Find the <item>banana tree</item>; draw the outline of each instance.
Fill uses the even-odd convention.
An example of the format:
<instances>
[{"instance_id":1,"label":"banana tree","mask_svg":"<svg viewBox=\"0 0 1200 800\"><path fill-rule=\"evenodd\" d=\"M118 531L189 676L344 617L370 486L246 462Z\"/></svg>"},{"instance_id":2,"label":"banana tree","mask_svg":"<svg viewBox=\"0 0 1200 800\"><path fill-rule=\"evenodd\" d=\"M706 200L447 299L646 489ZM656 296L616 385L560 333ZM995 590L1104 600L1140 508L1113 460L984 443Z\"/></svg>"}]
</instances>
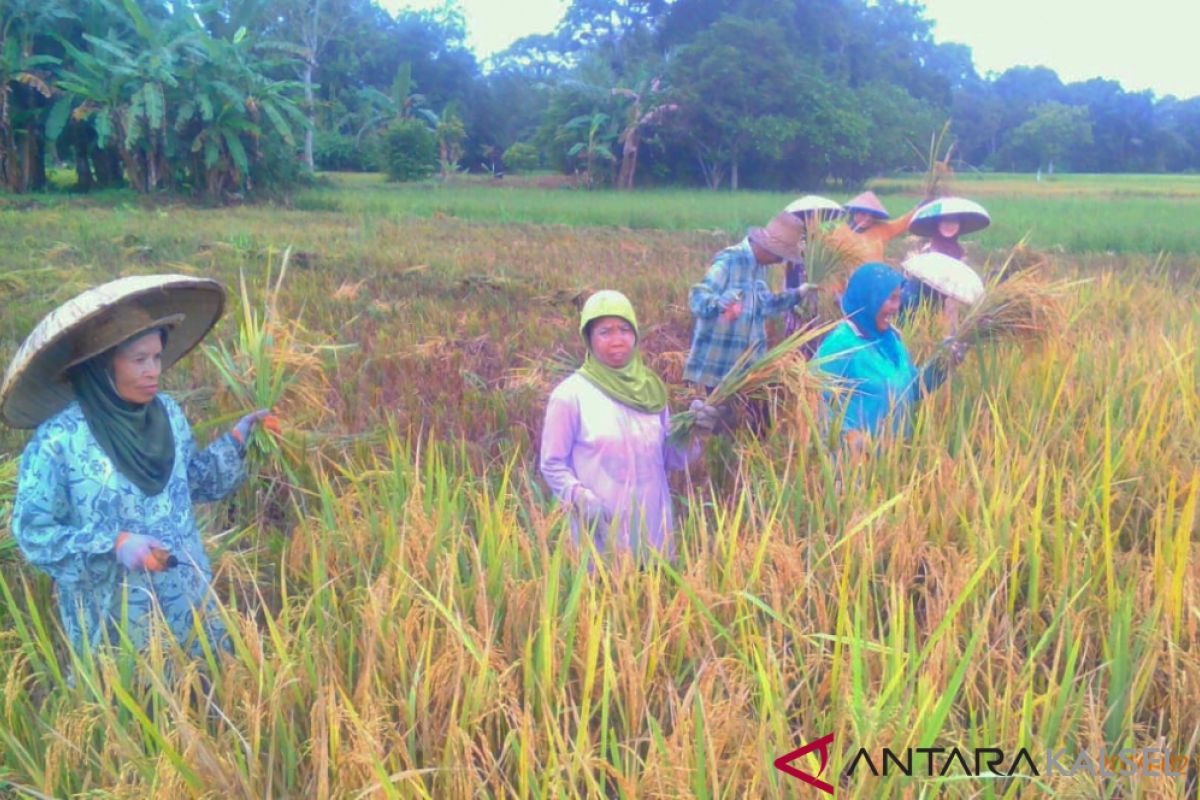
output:
<instances>
[{"instance_id":1,"label":"banana tree","mask_svg":"<svg viewBox=\"0 0 1200 800\"><path fill-rule=\"evenodd\" d=\"M229 38L214 37L194 16L181 11L152 28L134 2L126 0L126 37L107 39L84 33L79 46L63 41L69 66L61 71L58 86L62 92L47 119L47 134L56 138L68 124L91 126L99 146L114 145L132 187L147 193L163 185L187 184L216 202L251 186L255 165L263 159L264 139L279 141L283 160L290 160L296 145L295 131L307 129L307 120L294 99L302 92L299 82L274 80L270 75L283 74L298 60L298 45L256 40L243 25Z\"/></svg>"},{"instance_id":2,"label":"banana tree","mask_svg":"<svg viewBox=\"0 0 1200 800\"><path fill-rule=\"evenodd\" d=\"M613 164L616 160L611 148L612 142L616 139L617 133L609 115L602 112L593 112L592 114L577 116L564 125L565 129L583 137L568 150L568 158L582 158L585 165L585 182L588 187L594 186L597 180L596 168L598 164Z\"/></svg>"},{"instance_id":3,"label":"banana tree","mask_svg":"<svg viewBox=\"0 0 1200 800\"><path fill-rule=\"evenodd\" d=\"M451 174L457 169L457 165L463 154L463 144L466 138L465 127L453 103L446 106L438 117L435 129L439 150L439 158L444 182L449 180Z\"/></svg>"},{"instance_id":4,"label":"banana tree","mask_svg":"<svg viewBox=\"0 0 1200 800\"><path fill-rule=\"evenodd\" d=\"M624 97L632 101L626 113L626 124L617 141L622 145L621 163L616 184L618 189L633 189L640 145L645 131L650 127L661 123L667 115L679 109L678 104L662 102L662 91L660 79L656 77L652 79L642 79L634 89L619 87L611 89L611 95Z\"/></svg>"},{"instance_id":5,"label":"banana tree","mask_svg":"<svg viewBox=\"0 0 1200 800\"><path fill-rule=\"evenodd\" d=\"M54 56L34 53L34 38L53 34L56 23L72 15L56 0L6 0L0 20L0 184L13 191L22 192L41 187L45 182L41 117L44 105L54 96L50 69L61 62Z\"/></svg>"},{"instance_id":6,"label":"banana tree","mask_svg":"<svg viewBox=\"0 0 1200 800\"><path fill-rule=\"evenodd\" d=\"M206 59L201 44L205 32L182 4L174 7L172 18L150 22L134 0L124 0L122 22L128 26L128 41L119 38L120 32L104 37L83 33L86 50L63 41L73 67L62 72L57 86L74 98L71 116L77 120L90 120L101 146L115 143L130 184L141 193L153 192L172 179L169 162L174 144L168 124L168 94L183 95L179 76L192 65ZM66 115L58 106L50 113L56 130Z\"/></svg>"},{"instance_id":7,"label":"banana tree","mask_svg":"<svg viewBox=\"0 0 1200 800\"><path fill-rule=\"evenodd\" d=\"M228 40L207 37L203 42L207 57L187 78L192 91L178 106L174 128L190 159L194 186L203 187L210 200L218 201L242 189L253 189L254 166L261 161L264 134L277 136L284 147L294 150L297 146L296 131L308 130L308 119L295 99L304 91L301 82L276 80L268 74L278 74L297 57L295 46L280 42L253 42L243 26Z\"/></svg>"},{"instance_id":8,"label":"banana tree","mask_svg":"<svg viewBox=\"0 0 1200 800\"><path fill-rule=\"evenodd\" d=\"M363 135L377 128L385 126L396 120L416 118L425 121L435 131L441 119L436 114L425 106L426 97L417 91L417 85L412 76L412 62L403 62L398 68L389 92L386 94L370 87L360 90L359 97L366 110L361 114L364 119L356 134L356 146L361 146Z\"/></svg>"}]
</instances>

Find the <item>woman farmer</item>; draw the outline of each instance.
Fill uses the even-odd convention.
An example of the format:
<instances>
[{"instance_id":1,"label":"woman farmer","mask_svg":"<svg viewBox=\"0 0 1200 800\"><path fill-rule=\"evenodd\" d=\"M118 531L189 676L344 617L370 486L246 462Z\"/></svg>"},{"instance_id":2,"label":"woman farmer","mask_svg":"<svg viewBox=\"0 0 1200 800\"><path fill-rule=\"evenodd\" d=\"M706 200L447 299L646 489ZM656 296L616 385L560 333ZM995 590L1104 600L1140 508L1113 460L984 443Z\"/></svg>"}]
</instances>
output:
<instances>
[{"instance_id":1,"label":"woman farmer","mask_svg":"<svg viewBox=\"0 0 1200 800\"><path fill-rule=\"evenodd\" d=\"M198 344L223 312L225 291L217 282L183 276L143 276L119 279L81 294L47 315L21 345L0 387L0 415L11 426L37 429L22 456L12 523L14 537L28 561L54 579L61 622L76 652L127 636L138 649L145 647L152 618L159 612L179 643L198 655L203 651L193 631L194 614L200 618L210 643L227 647L222 625L214 616L210 591L211 571L193 514L193 503L223 499L244 480L245 440L266 411L253 412L204 450L198 449L180 405L159 390L160 374Z\"/></svg>"},{"instance_id":2,"label":"woman farmer","mask_svg":"<svg viewBox=\"0 0 1200 800\"><path fill-rule=\"evenodd\" d=\"M581 522L590 529L597 550L623 552L642 557L651 548L670 558L674 553L672 510L666 471L681 469L699 453L699 439L685 449L668 444L669 422L666 387L661 379L644 364L638 346L638 324L632 305L622 293L605 289L590 296L582 310L579 329L588 350L583 366L556 387L549 398L542 433L539 470L557 498L577 512L572 521L572 537L578 545ZM715 409L696 399L692 404L698 429L711 433L719 414Z\"/></svg>"},{"instance_id":3,"label":"woman farmer","mask_svg":"<svg viewBox=\"0 0 1200 800\"><path fill-rule=\"evenodd\" d=\"M908 434L910 427L910 410L925 394L939 386L945 380L945 372L933 361L921 369L916 368L892 321L900 309L902 276L888 265L876 262L862 265L852 275L841 300L845 318L823 342L816 355L826 372L845 382L845 391L837 394L843 397L844 409L841 424L842 437L852 443L890 431ZM963 356L963 349L956 344L951 347L952 359L956 364ZM835 395L827 394L825 400L833 411Z\"/></svg>"},{"instance_id":4,"label":"woman farmer","mask_svg":"<svg viewBox=\"0 0 1200 800\"><path fill-rule=\"evenodd\" d=\"M909 224L909 232L927 239L919 252L936 252L963 261L965 251L958 236L982 230L990 225L990 217L985 209L977 203L959 197L946 197L932 201L919 208ZM933 288L910 276L905 282L902 292L901 319L922 302L940 303L943 297Z\"/></svg>"},{"instance_id":5,"label":"woman farmer","mask_svg":"<svg viewBox=\"0 0 1200 800\"><path fill-rule=\"evenodd\" d=\"M866 191L847 202L844 207L848 215L846 227L838 227L834 235L840 238L852 237L858 246L858 253L861 257L861 263L883 261L886 247L891 240L907 231L910 223L920 206L916 206L900 218L893 220L875 193L871 191Z\"/></svg>"}]
</instances>

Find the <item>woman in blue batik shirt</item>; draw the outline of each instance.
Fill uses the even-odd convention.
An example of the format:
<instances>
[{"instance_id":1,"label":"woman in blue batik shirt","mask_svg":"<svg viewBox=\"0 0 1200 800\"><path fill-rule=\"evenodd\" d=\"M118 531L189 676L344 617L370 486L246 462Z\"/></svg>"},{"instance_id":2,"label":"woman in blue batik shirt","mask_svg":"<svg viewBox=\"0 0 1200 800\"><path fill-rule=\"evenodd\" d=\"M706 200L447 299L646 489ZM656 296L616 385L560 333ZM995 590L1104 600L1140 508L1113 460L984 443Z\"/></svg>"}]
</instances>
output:
<instances>
[{"instance_id":1,"label":"woman in blue batik shirt","mask_svg":"<svg viewBox=\"0 0 1200 800\"><path fill-rule=\"evenodd\" d=\"M245 440L266 411L253 412L201 451L178 403L158 389L160 373L198 344L219 317L224 305L224 290L217 282L180 276L124 278L81 294L47 316L21 346L0 387L0 414L11 426L37 428L22 456L12 522L13 534L27 560L54 580L62 625L76 651L127 638L139 649L145 646L152 619L160 615L178 642L196 656L203 650L194 622L199 619L211 647L228 647L225 631L215 613L210 585L212 575L193 513L193 503L220 500L244 481Z\"/></svg>"}]
</instances>

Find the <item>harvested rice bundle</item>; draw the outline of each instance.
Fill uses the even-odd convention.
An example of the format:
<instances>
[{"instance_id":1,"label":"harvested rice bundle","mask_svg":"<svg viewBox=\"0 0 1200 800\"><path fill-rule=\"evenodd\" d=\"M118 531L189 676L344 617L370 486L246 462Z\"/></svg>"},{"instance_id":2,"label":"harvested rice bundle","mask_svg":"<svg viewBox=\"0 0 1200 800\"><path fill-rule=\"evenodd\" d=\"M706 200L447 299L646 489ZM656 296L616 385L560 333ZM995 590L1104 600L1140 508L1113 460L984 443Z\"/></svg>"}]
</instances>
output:
<instances>
[{"instance_id":1,"label":"harvested rice bundle","mask_svg":"<svg viewBox=\"0 0 1200 800\"><path fill-rule=\"evenodd\" d=\"M954 194L951 183L955 171L950 165L955 143L951 142L947 143L951 121L947 120L939 132L931 135L929 150L924 152L914 144L910 143L920 160L924 171L923 192L926 200Z\"/></svg>"},{"instance_id":2,"label":"harvested rice bundle","mask_svg":"<svg viewBox=\"0 0 1200 800\"><path fill-rule=\"evenodd\" d=\"M869 243L846 226L841 225L831 230L821 230L810 233L805 252L805 265L807 276L807 282L827 288L835 284L843 282L850 272L862 264L870 260Z\"/></svg>"},{"instance_id":3,"label":"harvested rice bundle","mask_svg":"<svg viewBox=\"0 0 1200 800\"><path fill-rule=\"evenodd\" d=\"M826 388L827 379L817 368L817 363L801 357L798 351L805 344L827 333L838 321L810 330L800 330L784 339L758 359L750 348L742 354L728 373L709 395L706 402L713 407L726 407L767 398L771 390L782 389L794 396L815 394ZM669 441L675 445L687 444L694 434L696 415L692 410L672 415Z\"/></svg>"},{"instance_id":4,"label":"harvested rice bundle","mask_svg":"<svg viewBox=\"0 0 1200 800\"><path fill-rule=\"evenodd\" d=\"M1007 280L993 280L980 300L967 308L959 319L958 330L952 341L974 348L989 342L1010 341L1029 343L1043 340L1057 334L1062 328L1066 319L1060 299L1071 284L1067 282L1049 282L1035 271L1011 273ZM935 352L934 357L942 367L948 367L952 364L951 342L947 342ZM1002 268L1000 274L1008 272Z\"/></svg>"}]
</instances>

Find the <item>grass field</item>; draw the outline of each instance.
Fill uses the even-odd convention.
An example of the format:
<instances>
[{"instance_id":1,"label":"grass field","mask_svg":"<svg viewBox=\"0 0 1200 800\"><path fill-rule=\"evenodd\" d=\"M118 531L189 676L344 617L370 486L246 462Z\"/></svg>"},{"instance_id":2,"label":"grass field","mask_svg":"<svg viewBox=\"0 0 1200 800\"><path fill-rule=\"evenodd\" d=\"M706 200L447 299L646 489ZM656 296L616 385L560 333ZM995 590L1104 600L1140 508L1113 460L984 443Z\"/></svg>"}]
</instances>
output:
<instances>
[{"instance_id":1,"label":"grass field","mask_svg":"<svg viewBox=\"0 0 1200 800\"><path fill-rule=\"evenodd\" d=\"M200 352L167 377L202 439L229 424L274 373L290 380L280 402L286 438L253 451L253 480L233 499L203 512L235 655L192 665L165 648L75 664L71 683L49 583L24 565L5 530L24 433L0 430L0 742L0 787L28 797L822 797L771 766L776 757L832 731L830 778L841 797L1200 797L1200 561L1196 554L1200 474L1200 197L1191 178L1057 178L1048 188L1011 175L959 184L991 210L996 224L971 245L971 260L987 270L1028 230L1056 277L1079 281L1065 299L1064 335L1038 348L979 351L921 410L913 439L839 477L802 404L784 403L773 436L760 442L743 433L709 443L704 462L679 479L679 560L640 571L585 567L564 544L565 525L534 473L541 412L561 359L578 358L577 306L591 289L619 288L635 301L650 362L668 379L677 411L691 395L678 381L691 327L685 292L736 231L763 222L791 196L670 191L623 194L480 185L401 187L367 176L333 176L331 186L299 194L294 208L145 206L130 196L7 198L0 210L0 355L5 363L38 317L84 287L121 274L175 271L215 276L231 287L233 306L209 341L230 347L237 377L232 387ZM1043 775L967 777L956 761L943 776L844 774L859 746L876 758L883 747L1003 748L1005 771L1025 746ZM1045 775L1046 753L1116 750L1159 746L1187 759L1177 776ZM905 332L919 358L941 334L930 319ZM912 185L880 182L893 212L915 199ZM201 671L209 674L214 708L195 699ZM291 260L273 304L268 299L286 247ZM174 682L155 679L172 662Z\"/></svg>"},{"instance_id":2,"label":"grass field","mask_svg":"<svg viewBox=\"0 0 1200 800\"><path fill-rule=\"evenodd\" d=\"M966 196L976 193L993 216L994 225L975 238L983 248L1004 247L1029 234L1032 245L1075 253L1200 253L1200 176L1092 176L1062 177L1038 185L1031 176L1002 175L980 179L963 178L957 185ZM599 193L565 189L549 191L495 187L476 181L457 187L415 187L382 183L377 176L345 175L334 177L335 184L357 191L334 195L326 191L303 192L295 201L298 208L361 214L365 217L391 217L397 214L428 217L438 214L483 222L595 225L672 230L719 230L731 235L763 222L796 195L764 192L713 193L704 191L654 190L631 195L613 192ZM893 213L902 213L921 199L920 178L879 181L872 183ZM851 193L832 191L828 195L844 202Z\"/></svg>"}]
</instances>

